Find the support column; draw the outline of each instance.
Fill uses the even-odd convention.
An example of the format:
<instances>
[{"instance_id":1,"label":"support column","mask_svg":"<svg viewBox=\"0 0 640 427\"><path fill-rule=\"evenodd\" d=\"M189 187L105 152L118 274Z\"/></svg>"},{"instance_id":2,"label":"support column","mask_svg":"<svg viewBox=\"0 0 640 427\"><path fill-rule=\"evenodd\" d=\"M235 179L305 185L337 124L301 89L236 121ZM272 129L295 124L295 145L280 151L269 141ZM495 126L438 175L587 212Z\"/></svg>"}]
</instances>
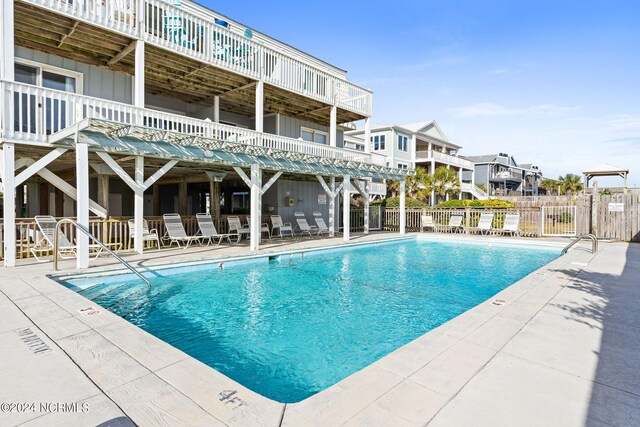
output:
<instances>
[{"instance_id":1,"label":"support column","mask_svg":"<svg viewBox=\"0 0 640 427\"><path fill-rule=\"evenodd\" d=\"M135 231L134 240L134 251L139 254L143 254L143 245L144 247L143 237L144 201L144 156L136 156L135 161L135 181L138 185L134 192L134 227Z\"/></svg>"},{"instance_id":2,"label":"support column","mask_svg":"<svg viewBox=\"0 0 640 427\"><path fill-rule=\"evenodd\" d=\"M334 105L331 107L330 114L329 137L329 145L333 147L337 147L337 107L338 106Z\"/></svg>"},{"instance_id":3,"label":"support column","mask_svg":"<svg viewBox=\"0 0 640 427\"><path fill-rule=\"evenodd\" d=\"M406 200L406 182L404 177L400 181L400 225L399 223L400 229L400 234L402 235L406 234L406 206L405 208Z\"/></svg>"},{"instance_id":4,"label":"support column","mask_svg":"<svg viewBox=\"0 0 640 427\"><path fill-rule=\"evenodd\" d=\"M104 207L108 215L109 209L109 191L110 193L109 185L110 181L110 176L106 174L97 174L97 189L98 193L97 198L98 198L97 202L100 206Z\"/></svg>"},{"instance_id":5,"label":"support column","mask_svg":"<svg viewBox=\"0 0 640 427\"><path fill-rule=\"evenodd\" d=\"M264 114L264 81L261 80L257 82L256 89L255 114L255 130L258 132L263 132Z\"/></svg>"},{"instance_id":6,"label":"support column","mask_svg":"<svg viewBox=\"0 0 640 427\"><path fill-rule=\"evenodd\" d=\"M349 175L344 175L343 180L343 241L350 241L350 198L351 184Z\"/></svg>"},{"instance_id":7,"label":"support column","mask_svg":"<svg viewBox=\"0 0 640 427\"><path fill-rule=\"evenodd\" d=\"M335 236L337 212L336 207L336 183L335 176L330 176L330 182L329 186L332 193L333 193L333 197L329 196L329 234L331 238Z\"/></svg>"},{"instance_id":8,"label":"support column","mask_svg":"<svg viewBox=\"0 0 640 427\"><path fill-rule=\"evenodd\" d=\"M2 178L3 190L3 216L4 238L3 242L4 252L4 267L15 267L16 255L16 229L15 218L16 220L15 203L15 148L13 143L5 142L2 147L2 168L0 168L3 172Z\"/></svg>"},{"instance_id":9,"label":"support column","mask_svg":"<svg viewBox=\"0 0 640 427\"><path fill-rule=\"evenodd\" d=\"M214 111L214 117L213 121L216 123L219 123L220 115L220 100L219 96L214 96L214 107L213 105Z\"/></svg>"},{"instance_id":10,"label":"support column","mask_svg":"<svg viewBox=\"0 0 640 427\"><path fill-rule=\"evenodd\" d=\"M159 184L154 184L152 187L152 216L159 216L160 214L160 197Z\"/></svg>"},{"instance_id":11,"label":"support column","mask_svg":"<svg viewBox=\"0 0 640 427\"><path fill-rule=\"evenodd\" d=\"M261 170L259 164L255 163L251 165L251 177L250 200L250 216L251 220L250 229L250 251L254 252L258 251L260 242L261 234L260 228L262 211L261 206L261 197L262 183Z\"/></svg>"},{"instance_id":12,"label":"support column","mask_svg":"<svg viewBox=\"0 0 640 427\"><path fill-rule=\"evenodd\" d=\"M15 55L14 40L14 0L0 0L0 80L13 81L14 79L14 59Z\"/></svg>"},{"instance_id":13,"label":"support column","mask_svg":"<svg viewBox=\"0 0 640 427\"><path fill-rule=\"evenodd\" d=\"M135 49L135 59L134 82L134 105L137 107L144 108L145 104L145 42L137 39Z\"/></svg>"},{"instance_id":14,"label":"support column","mask_svg":"<svg viewBox=\"0 0 640 427\"><path fill-rule=\"evenodd\" d=\"M436 203L435 198L435 190L432 190L431 195L430 202L430 206L435 206ZM433 175L435 171L435 162L433 159L431 162L431 169L430 174ZM431 142L429 146L430 147L429 149L431 152Z\"/></svg>"},{"instance_id":15,"label":"support column","mask_svg":"<svg viewBox=\"0 0 640 427\"><path fill-rule=\"evenodd\" d=\"M220 183L212 180L209 181L210 191L210 212L209 212L213 219L217 222L220 218Z\"/></svg>"},{"instance_id":16,"label":"support column","mask_svg":"<svg viewBox=\"0 0 640 427\"><path fill-rule=\"evenodd\" d=\"M89 165L88 146L85 142L78 141L76 136L76 177L77 199L76 201L77 211L76 215L78 224L82 227L89 229ZM81 269L89 267L89 237L83 232L77 231L76 235L77 245L77 268Z\"/></svg>"},{"instance_id":17,"label":"support column","mask_svg":"<svg viewBox=\"0 0 640 427\"><path fill-rule=\"evenodd\" d=\"M372 118L368 117L365 119L364 126L364 135L365 149L365 153L369 154L371 151L371 119Z\"/></svg>"},{"instance_id":18,"label":"support column","mask_svg":"<svg viewBox=\"0 0 640 427\"><path fill-rule=\"evenodd\" d=\"M370 184L368 180L365 180L364 183L364 210L364 234L369 234L370 226L369 222L370 206L370 199L369 195L370 189Z\"/></svg>"},{"instance_id":19,"label":"support column","mask_svg":"<svg viewBox=\"0 0 640 427\"><path fill-rule=\"evenodd\" d=\"M32 218L35 216L40 214L40 184L37 182L31 181L26 183L27 191L26 216L28 218Z\"/></svg>"}]
</instances>

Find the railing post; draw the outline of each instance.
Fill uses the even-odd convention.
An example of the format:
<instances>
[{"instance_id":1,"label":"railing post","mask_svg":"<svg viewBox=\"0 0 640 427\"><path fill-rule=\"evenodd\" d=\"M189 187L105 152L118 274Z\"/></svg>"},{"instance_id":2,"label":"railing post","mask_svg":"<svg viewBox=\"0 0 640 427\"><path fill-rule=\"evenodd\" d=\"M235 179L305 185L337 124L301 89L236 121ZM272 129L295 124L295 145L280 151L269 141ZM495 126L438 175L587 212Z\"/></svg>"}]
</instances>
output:
<instances>
[{"instance_id":1,"label":"railing post","mask_svg":"<svg viewBox=\"0 0 640 427\"><path fill-rule=\"evenodd\" d=\"M470 234L470 219L471 209L468 207L466 207L465 210L465 232L466 234Z\"/></svg>"},{"instance_id":2,"label":"railing post","mask_svg":"<svg viewBox=\"0 0 640 427\"><path fill-rule=\"evenodd\" d=\"M88 147L87 143L78 141L76 130L75 146L76 152L76 176L77 198L77 221L79 225L89 229L89 162ZM83 233L77 233L76 237L77 241L77 268L81 269L89 267L89 237Z\"/></svg>"},{"instance_id":3,"label":"railing post","mask_svg":"<svg viewBox=\"0 0 640 427\"><path fill-rule=\"evenodd\" d=\"M13 143L5 142L2 148L2 168L3 172L2 181L4 194L3 215L4 237L3 241L4 255L4 263L5 267L11 267L15 266L16 258L16 227L15 222L16 218L15 187L14 183L15 177L15 156Z\"/></svg>"},{"instance_id":4,"label":"railing post","mask_svg":"<svg viewBox=\"0 0 640 427\"><path fill-rule=\"evenodd\" d=\"M250 212L250 252L258 251L261 235L261 218L262 214L261 209L262 172L259 164L253 163L251 167Z\"/></svg>"},{"instance_id":5,"label":"railing post","mask_svg":"<svg viewBox=\"0 0 640 427\"><path fill-rule=\"evenodd\" d=\"M345 174L343 177L343 240L347 243L350 239L350 193L351 189L350 176Z\"/></svg>"},{"instance_id":6,"label":"railing post","mask_svg":"<svg viewBox=\"0 0 640 427\"><path fill-rule=\"evenodd\" d=\"M399 202L400 206L400 219L399 223L400 233L402 235L406 234L406 194L406 181L404 177L400 181L400 198Z\"/></svg>"}]
</instances>

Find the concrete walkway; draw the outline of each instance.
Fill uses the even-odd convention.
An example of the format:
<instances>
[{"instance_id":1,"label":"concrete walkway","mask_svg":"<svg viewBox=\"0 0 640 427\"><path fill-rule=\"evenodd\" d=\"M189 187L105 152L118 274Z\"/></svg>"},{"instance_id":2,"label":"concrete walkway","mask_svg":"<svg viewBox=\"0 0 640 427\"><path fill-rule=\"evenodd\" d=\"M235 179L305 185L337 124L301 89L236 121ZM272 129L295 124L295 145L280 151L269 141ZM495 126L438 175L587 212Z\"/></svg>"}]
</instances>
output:
<instances>
[{"instance_id":1,"label":"concrete walkway","mask_svg":"<svg viewBox=\"0 0 640 427\"><path fill-rule=\"evenodd\" d=\"M0 425L186 425L390 425L485 425L489 426L538 425L582 426L587 425L640 425L640 315L640 245L604 244L595 257L583 249L575 250L496 295L496 300L485 302L324 391L299 403L285 406L252 393L227 378L107 311L91 317L81 310L96 305L45 277L50 267L41 265L0 270L0 384L0 402L16 404L0 411ZM236 406L220 399L220 390L236 389L247 405ZM64 402L66 406L39 405Z\"/></svg>"}]
</instances>

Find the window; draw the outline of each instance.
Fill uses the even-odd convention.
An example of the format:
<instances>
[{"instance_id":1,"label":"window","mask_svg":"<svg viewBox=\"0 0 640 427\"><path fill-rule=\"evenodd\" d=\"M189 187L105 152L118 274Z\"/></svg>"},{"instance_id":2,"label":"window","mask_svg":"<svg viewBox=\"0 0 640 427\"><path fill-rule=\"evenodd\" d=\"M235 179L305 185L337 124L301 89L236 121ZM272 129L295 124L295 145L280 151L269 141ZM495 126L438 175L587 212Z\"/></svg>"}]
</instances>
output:
<instances>
[{"instance_id":1,"label":"window","mask_svg":"<svg viewBox=\"0 0 640 427\"><path fill-rule=\"evenodd\" d=\"M377 135L371 137L371 142L372 140L373 144L374 151L380 151L385 150L386 146L385 141L385 135Z\"/></svg>"},{"instance_id":2,"label":"window","mask_svg":"<svg viewBox=\"0 0 640 427\"><path fill-rule=\"evenodd\" d=\"M46 97L37 103L35 95L15 94L14 101L14 109L16 113L14 119L14 129L17 131L34 133L43 128L46 134L51 134L67 127L68 118L72 116L72 106L65 100ZM77 72L25 60L20 60L15 63L14 69L16 82L67 92L82 93L82 74Z\"/></svg>"},{"instance_id":3,"label":"window","mask_svg":"<svg viewBox=\"0 0 640 427\"><path fill-rule=\"evenodd\" d=\"M312 129L303 127L301 127L301 138L306 141L318 143L327 145L328 141L328 133L317 130Z\"/></svg>"},{"instance_id":4,"label":"window","mask_svg":"<svg viewBox=\"0 0 640 427\"><path fill-rule=\"evenodd\" d=\"M404 170L408 169L408 165L404 163L398 163L397 166L398 169L406 169Z\"/></svg>"},{"instance_id":5,"label":"window","mask_svg":"<svg viewBox=\"0 0 640 427\"><path fill-rule=\"evenodd\" d=\"M401 151L407 152L408 150L408 137L404 135L398 134L398 150Z\"/></svg>"}]
</instances>

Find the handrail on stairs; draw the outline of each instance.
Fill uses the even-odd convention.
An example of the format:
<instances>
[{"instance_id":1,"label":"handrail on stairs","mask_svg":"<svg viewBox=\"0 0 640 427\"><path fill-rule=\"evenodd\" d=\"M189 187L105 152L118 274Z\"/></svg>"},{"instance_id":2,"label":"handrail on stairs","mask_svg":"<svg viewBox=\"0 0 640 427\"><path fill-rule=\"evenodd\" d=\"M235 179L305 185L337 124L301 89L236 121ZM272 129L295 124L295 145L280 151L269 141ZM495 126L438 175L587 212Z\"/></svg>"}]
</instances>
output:
<instances>
[{"instance_id":1,"label":"handrail on stairs","mask_svg":"<svg viewBox=\"0 0 640 427\"><path fill-rule=\"evenodd\" d=\"M595 254L598 250L598 241L595 235L587 233L588 234L583 234L579 235L570 243L562 250L561 255L563 255L567 253L569 249L579 242L580 241L587 238L591 240L592 242L592 253L594 253Z\"/></svg>"},{"instance_id":2,"label":"handrail on stairs","mask_svg":"<svg viewBox=\"0 0 640 427\"><path fill-rule=\"evenodd\" d=\"M54 271L58 270L58 237L61 224L68 223L75 225L76 228L81 231L110 254L142 280L150 287L150 281L139 272L132 266L113 251L106 245L94 236L93 236L89 230L72 219L64 218L56 224L54 235L54 250L53 267Z\"/></svg>"}]
</instances>

